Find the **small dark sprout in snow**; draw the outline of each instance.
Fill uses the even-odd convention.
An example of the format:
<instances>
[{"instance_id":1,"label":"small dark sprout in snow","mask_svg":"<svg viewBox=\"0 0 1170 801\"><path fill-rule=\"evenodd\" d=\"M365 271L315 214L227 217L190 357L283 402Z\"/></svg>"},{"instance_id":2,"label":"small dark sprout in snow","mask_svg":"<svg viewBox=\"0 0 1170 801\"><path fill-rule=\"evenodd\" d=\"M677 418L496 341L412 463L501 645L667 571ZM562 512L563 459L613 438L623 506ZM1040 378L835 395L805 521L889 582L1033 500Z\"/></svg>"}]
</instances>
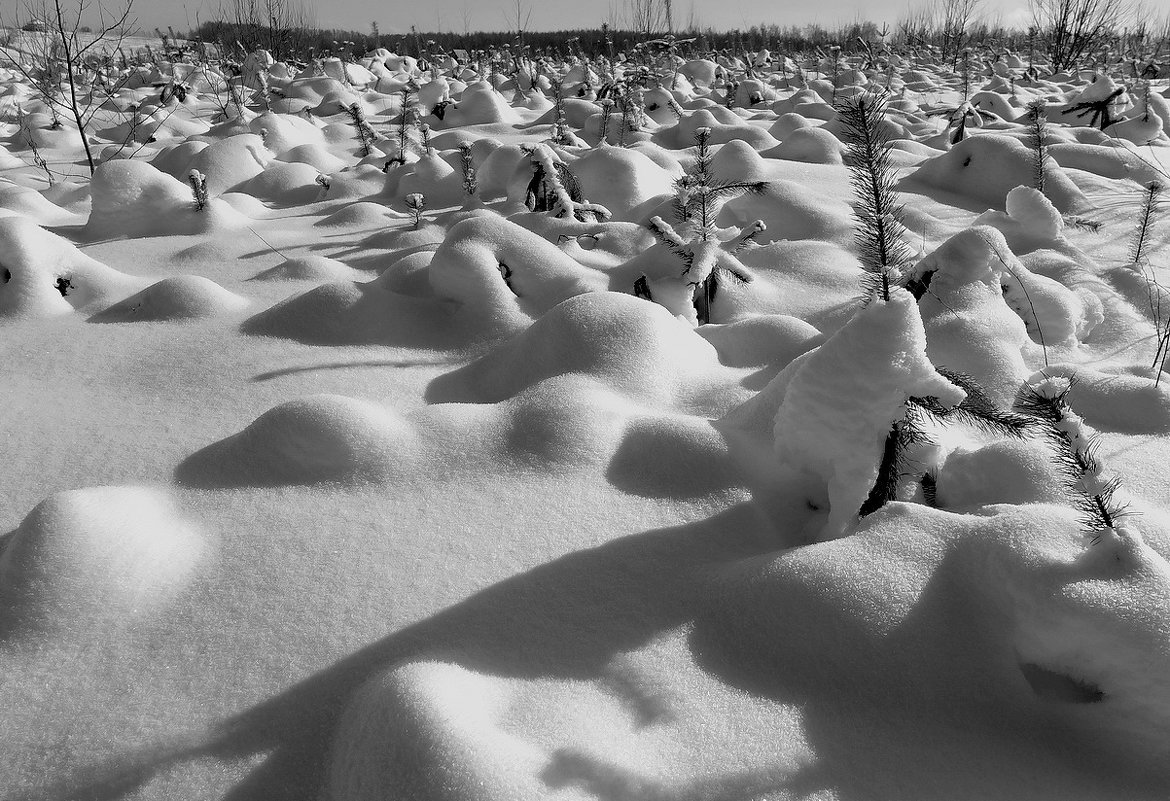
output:
<instances>
[{"instance_id":1,"label":"small dark sprout in snow","mask_svg":"<svg viewBox=\"0 0 1170 801\"><path fill-rule=\"evenodd\" d=\"M967 156L963 162L961 166L965 167L969 166L971 164L972 158L971 156Z\"/></svg>"},{"instance_id":2,"label":"small dark sprout in snow","mask_svg":"<svg viewBox=\"0 0 1170 801\"><path fill-rule=\"evenodd\" d=\"M510 268L504 262L499 262L498 269L502 277L504 282L512 292L518 296L511 282L511 278L513 274Z\"/></svg>"},{"instance_id":3,"label":"small dark sprout in snow","mask_svg":"<svg viewBox=\"0 0 1170 801\"><path fill-rule=\"evenodd\" d=\"M634 282L633 290L635 297L641 298L649 301L653 301L652 294L648 284L647 277L643 275Z\"/></svg>"},{"instance_id":4,"label":"small dark sprout in snow","mask_svg":"<svg viewBox=\"0 0 1170 801\"><path fill-rule=\"evenodd\" d=\"M68 277L59 277L56 282L56 288L64 298L68 295L68 290L76 288Z\"/></svg>"}]
</instances>

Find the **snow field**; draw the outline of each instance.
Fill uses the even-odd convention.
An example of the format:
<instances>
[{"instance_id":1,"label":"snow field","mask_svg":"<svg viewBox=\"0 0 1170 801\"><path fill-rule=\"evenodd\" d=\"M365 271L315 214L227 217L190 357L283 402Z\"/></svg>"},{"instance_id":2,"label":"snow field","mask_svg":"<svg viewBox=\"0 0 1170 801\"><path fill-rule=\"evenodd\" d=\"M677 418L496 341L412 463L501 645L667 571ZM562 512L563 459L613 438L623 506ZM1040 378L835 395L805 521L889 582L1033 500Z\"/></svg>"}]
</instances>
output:
<instances>
[{"instance_id":1,"label":"snow field","mask_svg":"<svg viewBox=\"0 0 1170 801\"><path fill-rule=\"evenodd\" d=\"M1170 496L1164 481L1170 393L1152 368L1168 222L1153 228L1149 263L1128 262L1135 198L1168 147L1165 85L1119 98L1110 130L1097 131L1062 110L1113 93L1113 79L1018 82L1017 98L996 65L970 100L995 116L953 146L927 111L958 98L957 78L933 64L903 70L886 121L920 297L895 287L888 300L863 297L843 133L823 65L809 64L806 86L772 72L741 81L730 109L714 61L679 62L675 82L646 88L646 117L633 126L611 113L606 143L586 64L562 64L570 144L557 144L548 78L483 75L454 63L427 75L410 59L379 50L353 65L325 59L318 75L254 54L244 66L245 109L226 104L215 76L194 80L194 65L163 65L109 101L139 103L135 125L108 107L90 135L111 156L89 180L46 177L32 162L30 139L59 173L81 156L76 129L57 127L31 89L7 75L4 92L23 112L0 120L0 337L8 455L0 534L0 680L10 755L0 768L0 795L17 798L474 799L1154 799L1164 796L1170 712ZM1099 431L1098 464L1077 480L1094 493L1119 476L1118 501L1141 515L1086 534L1051 432L1032 427L1020 436L944 414L974 400L966 375L1004 412L1023 385L1070 384L1064 432L1083 447ZM718 181L764 182L760 192L719 199L702 225L674 217L682 177L700 169L697 135L709 136ZM907 422L912 397L937 404L899 469L893 501L862 517L894 428ZM1035 189L1018 103L1046 98L1052 135L1044 192ZM410 80L432 137L386 166ZM187 101L161 103L151 77L192 79ZM850 69L838 75L838 95L851 96L884 77ZM356 103L375 130L369 156L343 108ZM479 190L467 194L459 146L469 141ZM533 186L562 165L576 184ZM417 226L404 201L416 192L427 202ZM191 173L205 181L207 206L196 209Z\"/></svg>"}]
</instances>

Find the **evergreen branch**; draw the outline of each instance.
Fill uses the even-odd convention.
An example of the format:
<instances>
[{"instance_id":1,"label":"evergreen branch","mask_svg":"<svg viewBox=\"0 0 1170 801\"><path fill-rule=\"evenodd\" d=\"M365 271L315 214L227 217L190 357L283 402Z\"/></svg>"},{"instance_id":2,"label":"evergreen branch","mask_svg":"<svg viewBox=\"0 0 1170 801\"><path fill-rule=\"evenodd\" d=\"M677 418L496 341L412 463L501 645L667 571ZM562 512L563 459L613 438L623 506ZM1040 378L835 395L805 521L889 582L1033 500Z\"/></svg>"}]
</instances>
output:
<instances>
[{"instance_id":1,"label":"evergreen branch","mask_svg":"<svg viewBox=\"0 0 1170 801\"><path fill-rule=\"evenodd\" d=\"M1145 252L1153 224L1160 209L1159 200L1163 187L1158 181L1152 181L1146 188L1144 193L1132 244L1130 252L1130 263L1136 264L1140 263Z\"/></svg>"}]
</instances>

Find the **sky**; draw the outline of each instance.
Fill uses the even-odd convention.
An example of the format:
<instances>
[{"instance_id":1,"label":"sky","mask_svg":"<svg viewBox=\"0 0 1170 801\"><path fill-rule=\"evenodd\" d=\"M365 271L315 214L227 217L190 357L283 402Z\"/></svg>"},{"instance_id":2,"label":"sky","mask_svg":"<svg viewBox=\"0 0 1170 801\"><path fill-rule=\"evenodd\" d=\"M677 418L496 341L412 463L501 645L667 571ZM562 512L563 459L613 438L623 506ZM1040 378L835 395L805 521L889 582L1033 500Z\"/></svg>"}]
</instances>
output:
<instances>
[{"instance_id":1,"label":"sky","mask_svg":"<svg viewBox=\"0 0 1170 801\"><path fill-rule=\"evenodd\" d=\"M318 27L368 31L375 20L383 34L408 31L413 24L421 31L509 30L514 24L517 0L368 0L303 0L303 5ZM830 27L860 19L895 22L908 9L908 0L816 0L674 0L674 18L681 21L686 20L692 8L700 26L726 30L764 23L785 25L815 23ZM523 7L532 11L528 29L543 30L598 27L613 13L620 13L627 0L519 0ZM220 9L232 0L135 0L135 14L143 31L172 26L178 33L207 20L221 19ZM1001 15L1005 23L1022 23L1027 17L1027 0L982 0L981 6L990 16ZM108 5L118 0L104 0Z\"/></svg>"}]
</instances>

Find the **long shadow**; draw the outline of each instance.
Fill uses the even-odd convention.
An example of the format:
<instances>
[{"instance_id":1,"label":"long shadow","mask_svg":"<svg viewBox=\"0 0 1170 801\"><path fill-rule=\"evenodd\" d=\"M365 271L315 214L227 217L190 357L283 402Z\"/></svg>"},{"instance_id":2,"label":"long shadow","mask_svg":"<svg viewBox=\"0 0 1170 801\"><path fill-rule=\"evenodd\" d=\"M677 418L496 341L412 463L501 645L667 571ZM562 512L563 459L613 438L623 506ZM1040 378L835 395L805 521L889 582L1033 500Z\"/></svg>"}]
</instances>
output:
<instances>
[{"instance_id":1,"label":"long shadow","mask_svg":"<svg viewBox=\"0 0 1170 801\"><path fill-rule=\"evenodd\" d=\"M159 772L181 761L208 756L231 761L267 754L264 762L226 796L233 801L315 801L323 784L333 731L349 697L367 680L393 666L415 660L442 660L490 675L523 678L593 679L602 677L611 659L699 616L713 598L714 575L723 565L787 546L751 504L742 503L701 522L629 536L592 549L575 552L493 586L440 613L367 646L231 720L201 745L150 760L130 754L116 764L88 768L85 776L49 789L41 799L110 799L143 785Z\"/></svg>"},{"instance_id":2,"label":"long shadow","mask_svg":"<svg viewBox=\"0 0 1170 801\"><path fill-rule=\"evenodd\" d=\"M434 358L436 359L409 359L373 360L353 362L343 362L292 367L260 373L252 378L251 382L262 382L293 375L309 372L347 369L352 368L373 368L388 367L395 368L448 365L460 360Z\"/></svg>"}]
</instances>

